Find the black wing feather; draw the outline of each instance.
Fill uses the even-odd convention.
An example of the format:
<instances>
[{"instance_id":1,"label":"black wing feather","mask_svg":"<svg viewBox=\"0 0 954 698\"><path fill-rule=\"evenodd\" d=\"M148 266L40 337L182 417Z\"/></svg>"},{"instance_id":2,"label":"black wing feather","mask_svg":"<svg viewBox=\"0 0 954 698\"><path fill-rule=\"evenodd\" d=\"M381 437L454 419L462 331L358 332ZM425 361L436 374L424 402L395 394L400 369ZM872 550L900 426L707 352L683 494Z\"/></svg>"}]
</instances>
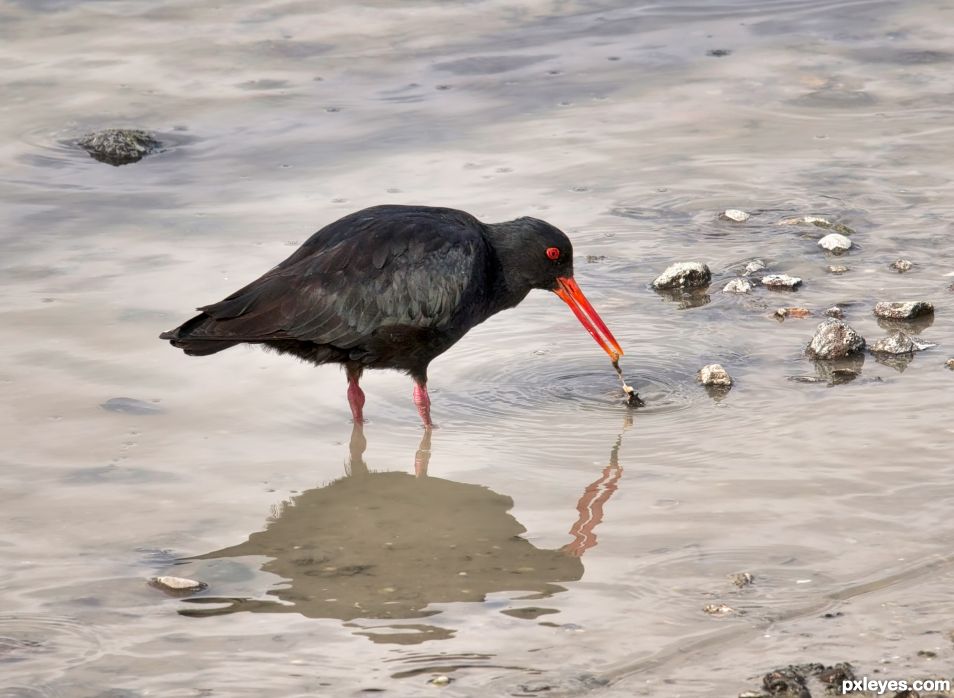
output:
<instances>
[{"instance_id":1,"label":"black wing feather","mask_svg":"<svg viewBox=\"0 0 954 698\"><path fill-rule=\"evenodd\" d=\"M450 209L386 206L362 210L327 226L310 237L293 255L253 282L218 303L199 308L209 320L195 323L196 318L167 336L180 340L268 341L288 339L335 345L345 350L356 346L381 327L398 326L446 330L481 297L482 286L473 282L484 269L489 255L481 224L468 214Z\"/></svg>"}]
</instances>

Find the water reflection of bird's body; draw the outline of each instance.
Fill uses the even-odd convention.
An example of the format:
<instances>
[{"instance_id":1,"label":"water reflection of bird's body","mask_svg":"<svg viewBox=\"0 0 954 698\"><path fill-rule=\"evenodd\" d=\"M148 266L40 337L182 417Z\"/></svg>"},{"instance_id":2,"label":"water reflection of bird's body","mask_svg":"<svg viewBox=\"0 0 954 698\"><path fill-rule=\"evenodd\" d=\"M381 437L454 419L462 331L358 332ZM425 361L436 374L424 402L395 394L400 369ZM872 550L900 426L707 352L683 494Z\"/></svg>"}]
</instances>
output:
<instances>
[{"instance_id":1,"label":"water reflection of bird's body","mask_svg":"<svg viewBox=\"0 0 954 698\"><path fill-rule=\"evenodd\" d=\"M621 470L616 463L608 484L606 474L584 492L578 507L581 516L571 531L575 541L559 549L540 549L524 538L525 528L509 513L514 501L483 486L427 476L431 432L426 432L416 456L415 473L369 471L363 459L365 444L362 428L357 424L352 436L349 475L326 486L309 490L284 503L263 531L251 534L246 542L196 557L202 560L248 556L267 556L261 568L287 581L268 592L268 599L197 597L189 601L212 606L182 610L185 615L202 616L241 611L294 612L310 617L344 619L414 619L435 614L430 604L484 600L488 594L511 591L528 592L542 598L565 590L561 583L579 580L583 575L582 552L596 543L593 530L602 518L602 504L611 495ZM416 626L413 633L372 635L372 639L389 642L415 642L431 637L436 628Z\"/></svg>"},{"instance_id":2,"label":"water reflection of bird's body","mask_svg":"<svg viewBox=\"0 0 954 698\"><path fill-rule=\"evenodd\" d=\"M388 368L406 371L415 380L414 399L425 427L431 426L427 380L428 364L475 326L497 313L520 303L533 288L552 291L562 298L606 352L616 359L623 351L573 279L573 248L565 233L543 221L527 217L497 224L486 224L456 209L415 206L376 206L349 215L317 231L292 255L258 279L219 302L199 308L201 313L174 329L159 335L190 355L210 355L240 343L260 344L316 364L337 363L345 366L349 381L348 398L355 422L363 421L364 394L358 383L365 368Z\"/></svg>"}]
</instances>

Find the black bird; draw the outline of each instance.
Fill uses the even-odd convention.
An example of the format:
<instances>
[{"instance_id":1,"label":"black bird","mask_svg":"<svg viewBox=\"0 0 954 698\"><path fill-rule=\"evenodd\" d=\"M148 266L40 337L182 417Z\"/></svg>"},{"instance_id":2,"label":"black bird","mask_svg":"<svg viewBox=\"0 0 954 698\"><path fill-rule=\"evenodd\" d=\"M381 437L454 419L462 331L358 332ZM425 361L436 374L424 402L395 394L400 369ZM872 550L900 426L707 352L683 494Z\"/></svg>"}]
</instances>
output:
<instances>
[{"instance_id":1,"label":"black bird","mask_svg":"<svg viewBox=\"0 0 954 698\"><path fill-rule=\"evenodd\" d=\"M365 397L358 383L365 368L387 368L405 371L416 381L413 396L425 428L432 427L426 373L430 362L457 342L467 331L498 312L518 305L533 288L552 291L565 301L590 334L615 361L624 352L573 279L573 249L565 233L542 220L527 217L487 225L464 211L437 207L382 205L351 213L319 230L285 261L220 302L199 308L200 314L160 336L189 355L206 356L241 343L258 344L317 364L342 363L347 371L349 403L355 422L362 422Z\"/></svg>"}]
</instances>

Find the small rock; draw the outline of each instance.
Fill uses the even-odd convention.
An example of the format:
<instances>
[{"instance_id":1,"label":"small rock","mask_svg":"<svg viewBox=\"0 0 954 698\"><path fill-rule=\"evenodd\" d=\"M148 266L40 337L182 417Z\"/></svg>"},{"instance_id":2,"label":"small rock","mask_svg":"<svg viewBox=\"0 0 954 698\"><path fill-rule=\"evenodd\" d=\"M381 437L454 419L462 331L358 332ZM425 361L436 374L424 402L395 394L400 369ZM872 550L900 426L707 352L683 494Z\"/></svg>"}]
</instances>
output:
<instances>
[{"instance_id":1,"label":"small rock","mask_svg":"<svg viewBox=\"0 0 954 698\"><path fill-rule=\"evenodd\" d=\"M723 288L722 293L734 293L741 294L748 293L753 289L753 285L749 280L742 278L731 279Z\"/></svg>"},{"instance_id":2,"label":"small rock","mask_svg":"<svg viewBox=\"0 0 954 698\"><path fill-rule=\"evenodd\" d=\"M206 583L190 579L172 576L160 576L151 578L149 581L151 585L162 590L173 593L194 592L204 590L209 586Z\"/></svg>"},{"instance_id":3,"label":"small rock","mask_svg":"<svg viewBox=\"0 0 954 698\"><path fill-rule=\"evenodd\" d=\"M843 319L844 315L843 309L837 306L833 306L826 309L825 315L829 317L839 319Z\"/></svg>"},{"instance_id":4,"label":"small rock","mask_svg":"<svg viewBox=\"0 0 954 698\"><path fill-rule=\"evenodd\" d=\"M830 273L837 274L841 274L845 273L849 271L849 267L842 265L830 265L826 268Z\"/></svg>"},{"instance_id":5,"label":"small rock","mask_svg":"<svg viewBox=\"0 0 954 698\"><path fill-rule=\"evenodd\" d=\"M428 683L435 686L447 686L452 682L451 678L445 675L439 675L429 679Z\"/></svg>"},{"instance_id":6,"label":"small rock","mask_svg":"<svg viewBox=\"0 0 954 698\"><path fill-rule=\"evenodd\" d=\"M936 344L922 342L919 337L913 337L901 331L895 331L886 337L878 340L870 349L871 353L890 354L907 354L912 353L936 346Z\"/></svg>"},{"instance_id":7,"label":"small rock","mask_svg":"<svg viewBox=\"0 0 954 698\"><path fill-rule=\"evenodd\" d=\"M821 238L817 244L824 249L836 253L841 253L849 250L852 246L852 241L847 237L841 234L835 233L831 233Z\"/></svg>"},{"instance_id":8,"label":"small rock","mask_svg":"<svg viewBox=\"0 0 954 698\"><path fill-rule=\"evenodd\" d=\"M854 233L852 229L845 225L840 223L834 223L825 217L807 215L803 216L786 218L779 221L777 224L784 225L810 224L821 228L833 230L835 232L844 235L850 235Z\"/></svg>"},{"instance_id":9,"label":"small rock","mask_svg":"<svg viewBox=\"0 0 954 698\"><path fill-rule=\"evenodd\" d=\"M746 222L752 215L742 210L735 209L727 209L720 214L720 218L737 222Z\"/></svg>"},{"instance_id":10,"label":"small rock","mask_svg":"<svg viewBox=\"0 0 954 698\"><path fill-rule=\"evenodd\" d=\"M744 270L744 275L750 275L766 268L766 264L763 260L759 259L754 259L747 264Z\"/></svg>"},{"instance_id":11,"label":"small rock","mask_svg":"<svg viewBox=\"0 0 954 698\"><path fill-rule=\"evenodd\" d=\"M765 287L775 290L793 290L798 288L802 283L802 279L783 274L774 274L765 276L760 280Z\"/></svg>"},{"instance_id":12,"label":"small rock","mask_svg":"<svg viewBox=\"0 0 954 698\"><path fill-rule=\"evenodd\" d=\"M778 221L779 226L780 225L815 224L824 227L830 227L832 224L828 219L817 216L807 216L797 216L784 218Z\"/></svg>"},{"instance_id":13,"label":"small rock","mask_svg":"<svg viewBox=\"0 0 954 698\"><path fill-rule=\"evenodd\" d=\"M702 609L706 614L716 616L725 616L733 614L740 614L740 612L724 603L718 604L707 604Z\"/></svg>"},{"instance_id":14,"label":"small rock","mask_svg":"<svg viewBox=\"0 0 954 698\"><path fill-rule=\"evenodd\" d=\"M909 271L913 267L913 263L909 260L903 259L898 259L889 265L889 269L890 268L899 273L903 273Z\"/></svg>"},{"instance_id":15,"label":"small rock","mask_svg":"<svg viewBox=\"0 0 954 698\"><path fill-rule=\"evenodd\" d=\"M806 349L806 354L811 358L817 360L831 360L847 358L864 350L866 345L865 340L852 328L842 320L834 319L828 319L818 325L814 336Z\"/></svg>"},{"instance_id":16,"label":"small rock","mask_svg":"<svg viewBox=\"0 0 954 698\"><path fill-rule=\"evenodd\" d=\"M928 658L937 658L937 652L930 650L919 650L917 653L918 656Z\"/></svg>"},{"instance_id":17,"label":"small rock","mask_svg":"<svg viewBox=\"0 0 954 698\"><path fill-rule=\"evenodd\" d=\"M923 315L929 314L934 312L934 308L933 304L923 301L916 301L912 302L881 302L877 303L874 309L874 314L881 318L889 319L910 320Z\"/></svg>"},{"instance_id":18,"label":"small rock","mask_svg":"<svg viewBox=\"0 0 954 698\"><path fill-rule=\"evenodd\" d=\"M954 370L954 358L947 360L945 364L947 368L951 369L949 370Z\"/></svg>"},{"instance_id":19,"label":"small rock","mask_svg":"<svg viewBox=\"0 0 954 698\"><path fill-rule=\"evenodd\" d=\"M845 681L853 681L855 678L852 665L847 662L840 662L833 666L816 669L813 673L815 677L825 685L827 694L837 694L841 693L841 687Z\"/></svg>"},{"instance_id":20,"label":"small rock","mask_svg":"<svg viewBox=\"0 0 954 698\"><path fill-rule=\"evenodd\" d=\"M697 380L705 386L712 386L727 387L732 385L732 379L723 367L719 364L711 364L705 366L697 372Z\"/></svg>"},{"instance_id":21,"label":"small rock","mask_svg":"<svg viewBox=\"0 0 954 698\"><path fill-rule=\"evenodd\" d=\"M692 288L709 285L711 279L711 272L707 265L696 262L682 262L671 265L651 283L655 289L667 289Z\"/></svg>"},{"instance_id":22,"label":"small rock","mask_svg":"<svg viewBox=\"0 0 954 698\"><path fill-rule=\"evenodd\" d=\"M586 255L586 263L597 263L605 260L607 258L603 255Z\"/></svg>"},{"instance_id":23,"label":"small rock","mask_svg":"<svg viewBox=\"0 0 954 698\"><path fill-rule=\"evenodd\" d=\"M748 572L743 572L739 573L735 573L729 576L729 578L736 587L743 588L752 585L754 582L754 576Z\"/></svg>"},{"instance_id":24,"label":"small rock","mask_svg":"<svg viewBox=\"0 0 954 698\"><path fill-rule=\"evenodd\" d=\"M157 152L162 148L162 144L151 134L145 131L137 129L104 129L106 130L91 133L78 140L77 144L88 152L90 156L98 161L117 166L133 163L138 161L147 155Z\"/></svg>"},{"instance_id":25,"label":"small rock","mask_svg":"<svg viewBox=\"0 0 954 698\"><path fill-rule=\"evenodd\" d=\"M774 314L778 319L782 320L788 317L797 318L804 318L813 315L809 309L801 307L781 307L776 310Z\"/></svg>"}]
</instances>

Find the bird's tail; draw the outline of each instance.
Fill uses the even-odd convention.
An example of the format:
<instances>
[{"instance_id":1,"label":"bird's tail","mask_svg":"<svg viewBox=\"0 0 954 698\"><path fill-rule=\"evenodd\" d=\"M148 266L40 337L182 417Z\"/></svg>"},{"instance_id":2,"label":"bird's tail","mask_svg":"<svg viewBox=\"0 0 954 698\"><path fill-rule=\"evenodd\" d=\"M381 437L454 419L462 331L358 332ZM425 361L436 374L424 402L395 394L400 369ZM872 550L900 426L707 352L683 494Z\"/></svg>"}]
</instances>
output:
<instances>
[{"instance_id":1,"label":"bird's tail","mask_svg":"<svg viewBox=\"0 0 954 698\"><path fill-rule=\"evenodd\" d=\"M214 336L214 327L216 320L205 313L200 313L177 328L160 334L159 339L169 340L173 347L182 349L189 356L204 356L213 354L241 343L241 340L236 340L223 338L219 339Z\"/></svg>"}]
</instances>

